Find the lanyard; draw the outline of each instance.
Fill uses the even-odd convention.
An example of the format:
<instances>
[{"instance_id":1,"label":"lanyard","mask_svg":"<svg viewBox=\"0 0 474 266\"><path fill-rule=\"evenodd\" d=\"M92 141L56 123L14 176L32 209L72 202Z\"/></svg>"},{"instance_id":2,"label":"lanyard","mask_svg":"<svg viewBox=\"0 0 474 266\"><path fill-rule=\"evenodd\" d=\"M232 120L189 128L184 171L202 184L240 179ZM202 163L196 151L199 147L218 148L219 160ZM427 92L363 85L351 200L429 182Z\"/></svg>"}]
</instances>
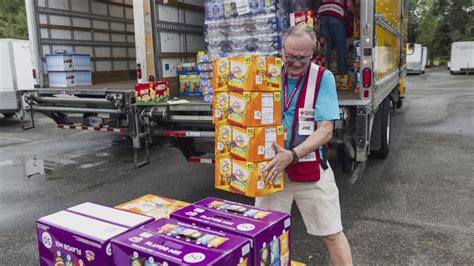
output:
<instances>
[{"instance_id":1,"label":"lanyard","mask_svg":"<svg viewBox=\"0 0 474 266\"><path fill-rule=\"evenodd\" d=\"M306 76L307 70L301 74L289 98L288 97L288 77L286 69L285 68L284 81L284 113L286 113L293 100L294 97L301 83L305 78Z\"/></svg>"}]
</instances>

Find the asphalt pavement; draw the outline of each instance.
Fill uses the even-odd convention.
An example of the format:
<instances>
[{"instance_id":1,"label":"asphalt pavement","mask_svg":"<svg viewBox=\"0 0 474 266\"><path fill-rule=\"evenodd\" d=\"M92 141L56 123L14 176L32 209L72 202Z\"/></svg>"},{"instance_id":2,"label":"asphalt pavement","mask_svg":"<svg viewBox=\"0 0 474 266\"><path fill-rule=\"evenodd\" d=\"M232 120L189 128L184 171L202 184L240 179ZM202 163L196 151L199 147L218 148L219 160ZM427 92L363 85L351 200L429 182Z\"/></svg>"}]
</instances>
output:
<instances>
[{"instance_id":1,"label":"asphalt pavement","mask_svg":"<svg viewBox=\"0 0 474 266\"><path fill-rule=\"evenodd\" d=\"M379 264L427 265L440 264L474 264L474 76L450 75L446 69L431 68L424 75L408 76L406 84L406 98L402 107L395 112L392 123L392 149L386 160L370 159L362 177L353 185L348 184L349 174L343 173L334 161L334 165L340 195L344 228L352 248L354 265ZM52 120L37 114L36 128L22 132L18 118L4 119L0 116L0 241L0 265L38 265L35 219L86 201L112 206L149 193L191 202L210 196L252 204L252 199L213 189L213 166L188 163L178 150L163 142L151 148L151 164L139 169L133 169L131 142L121 136L108 133L58 129ZM312 265L328 265L328 254L321 239L307 235L300 213L293 207L292 221L293 243L292 250L294 259Z\"/></svg>"}]
</instances>

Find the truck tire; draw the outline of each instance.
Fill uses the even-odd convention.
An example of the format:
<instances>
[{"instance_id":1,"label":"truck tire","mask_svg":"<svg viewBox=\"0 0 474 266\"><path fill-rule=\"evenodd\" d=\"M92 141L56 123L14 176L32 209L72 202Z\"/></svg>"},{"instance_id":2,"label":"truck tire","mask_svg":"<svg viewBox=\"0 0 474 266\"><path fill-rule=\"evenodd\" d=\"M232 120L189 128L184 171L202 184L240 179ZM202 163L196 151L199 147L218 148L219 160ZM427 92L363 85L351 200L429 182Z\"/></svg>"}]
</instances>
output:
<instances>
[{"instance_id":1,"label":"truck tire","mask_svg":"<svg viewBox=\"0 0 474 266\"><path fill-rule=\"evenodd\" d=\"M372 152L373 157L384 159L387 157L390 151L391 137L391 120L392 116L391 107L391 102L388 97L383 101L381 109L382 115L380 133L380 149Z\"/></svg>"},{"instance_id":2,"label":"truck tire","mask_svg":"<svg viewBox=\"0 0 474 266\"><path fill-rule=\"evenodd\" d=\"M351 173L354 171L355 167L355 160L350 158L344 150L345 149L339 148L337 151L337 153L338 159L342 168L343 172L347 173Z\"/></svg>"},{"instance_id":3,"label":"truck tire","mask_svg":"<svg viewBox=\"0 0 474 266\"><path fill-rule=\"evenodd\" d=\"M6 118L11 118L16 114L14 113L3 113L3 116Z\"/></svg>"}]
</instances>

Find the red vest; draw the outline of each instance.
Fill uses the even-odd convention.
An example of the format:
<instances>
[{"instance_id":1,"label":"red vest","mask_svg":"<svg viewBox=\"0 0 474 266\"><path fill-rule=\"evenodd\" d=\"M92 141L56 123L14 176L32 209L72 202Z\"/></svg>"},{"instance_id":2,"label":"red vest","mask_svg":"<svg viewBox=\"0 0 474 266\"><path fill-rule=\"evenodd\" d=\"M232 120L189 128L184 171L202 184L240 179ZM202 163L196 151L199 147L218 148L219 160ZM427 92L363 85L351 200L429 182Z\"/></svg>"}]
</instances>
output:
<instances>
[{"instance_id":1,"label":"red vest","mask_svg":"<svg viewBox=\"0 0 474 266\"><path fill-rule=\"evenodd\" d=\"M321 0L320 9L319 7L318 14L321 15L328 15L337 17L343 20L345 19L346 1L347 0Z\"/></svg>"},{"instance_id":2,"label":"red vest","mask_svg":"<svg viewBox=\"0 0 474 266\"><path fill-rule=\"evenodd\" d=\"M292 149L304 141L315 131L316 124L314 119L315 111L314 109L322 77L325 70L324 68L312 63L309 72L299 94L295 109L295 116L293 121L291 138L290 141L290 149ZM289 179L296 182L314 182L320 180L320 167L321 161L319 148L300 159L298 163L288 165L287 170Z\"/></svg>"}]
</instances>

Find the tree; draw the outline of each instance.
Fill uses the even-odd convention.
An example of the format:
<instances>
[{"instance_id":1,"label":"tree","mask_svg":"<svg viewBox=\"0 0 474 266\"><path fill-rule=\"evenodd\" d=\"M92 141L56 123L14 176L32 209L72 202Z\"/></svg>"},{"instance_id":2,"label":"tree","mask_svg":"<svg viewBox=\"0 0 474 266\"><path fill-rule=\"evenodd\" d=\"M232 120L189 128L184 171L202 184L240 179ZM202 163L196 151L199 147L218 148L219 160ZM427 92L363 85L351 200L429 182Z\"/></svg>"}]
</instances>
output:
<instances>
[{"instance_id":1,"label":"tree","mask_svg":"<svg viewBox=\"0 0 474 266\"><path fill-rule=\"evenodd\" d=\"M26 13L24 4L24 0L0 0L0 38L7 38L28 39L27 25L26 20Z\"/></svg>"}]
</instances>

